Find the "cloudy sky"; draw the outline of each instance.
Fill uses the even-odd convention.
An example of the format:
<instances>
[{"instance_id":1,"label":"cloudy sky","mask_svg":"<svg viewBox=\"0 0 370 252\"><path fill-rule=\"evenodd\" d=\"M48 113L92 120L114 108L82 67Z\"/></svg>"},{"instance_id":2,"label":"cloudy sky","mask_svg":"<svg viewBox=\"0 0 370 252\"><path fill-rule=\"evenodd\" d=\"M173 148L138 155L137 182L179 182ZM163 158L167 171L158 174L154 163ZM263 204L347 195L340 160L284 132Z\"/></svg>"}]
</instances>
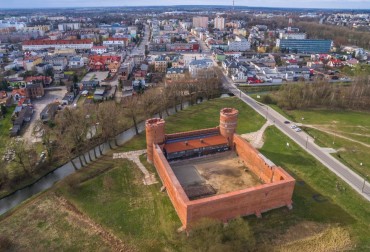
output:
<instances>
[{"instance_id":1,"label":"cloudy sky","mask_svg":"<svg viewBox=\"0 0 370 252\"><path fill-rule=\"evenodd\" d=\"M138 1L126 0L54 0L0 0L0 8L38 8L61 7L84 7L115 6L137 6L160 5L197 5L201 4L208 5L225 5L229 3L232 5L232 0L170 0L159 0L155 1L151 0L140 0ZM370 9L370 0L289 0L255 0L251 1L243 0L235 0L235 5L246 6L269 7L286 7L309 8L339 8L362 9Z\"/></svg>"}]
</instances>

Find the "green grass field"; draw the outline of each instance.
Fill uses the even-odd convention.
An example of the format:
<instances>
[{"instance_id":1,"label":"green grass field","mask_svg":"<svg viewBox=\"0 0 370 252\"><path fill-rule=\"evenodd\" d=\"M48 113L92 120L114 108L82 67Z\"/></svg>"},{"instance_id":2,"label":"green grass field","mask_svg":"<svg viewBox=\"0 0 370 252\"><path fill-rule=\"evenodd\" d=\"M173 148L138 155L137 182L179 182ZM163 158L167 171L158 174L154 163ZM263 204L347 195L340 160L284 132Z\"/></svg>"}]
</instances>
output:
<instances>
[{"instance_id":1,"label":"green grass field","mask_svg":"<svg viewBox=\"0 0 370 252\"><path fill-rule=\"evenodd\" d=\"M274 221L281 222L311 221L333 225L339 225L349 230L356 243L358 251L365 251L370 249L370 224L370 203L365 200L357 193L350 188L347 184L337 177L326 168L289 139L274 127L270 127L265 133L266 143L260 151L275 163L281 166L294 176L297 181L293 198L294 210L287 214L293 218L285 219L280 210L266 214L279 217ZM284 145L287 142L291 143L289 149Z\"/></svg>"},{"instance_id":2,"label":"green grass field","mask_svg":"<svg viewBox=\"0 0 370 252\"><path fill-rule=\"evenodd\" d=\"M5 117L6 118L0 119L0 142L4 144L0 144L0 155L2 156L6 148L6 144L4 143L8 143L10 141L9 130L13 125L11 120L11 116L15 108L13 105L12 107L8 108Z\"/></svg>"},{"instance_id":3,"label":"green grass field","mask_svg":"<svg viewBox=\"0 0 370 252\"><path fill-rule=\"evenodd\" d=\"M308 126L312 125L316 128L303 127L311 136L315 138L316 143L323 147L329 147L339 151L332 155L355 171L363 176L370 175L370 157L368 154L370 150L370 113L366 112L346 111L311 110L306 111L302 110L296 110L292 111L285 111L293 121L308 125Z\"/></svg>"},{"instance_id":4,"label":"green grass field","mask_svg":"<svg viewBox=\"0 0 370 252\"><path fill-rule=\"evenodd\" d=\"M362 176L370 176L370 155L368 155L370 148L370 113L362 111L338 110L313 109L305 110L284 110L276 105L268 105L293 122L299 123L303 124L302 128L314 138L316 143L322 147L334 148L338 153L331 154L336 158L343 163L348 166ZM257 100L256 95L251 95L251 97Z\"/></svg>"},{"instance_id":5,"label":"green grass field","mask_svg":"<svg viewBox=\"0 0 370 252\"><path fill-rule=\"evenodd\" d=\"M175 232L182 225L166 193L160 192L161 184L146 186L141 182L142 174L133 163L126 160L112 160L112 152L145 148L145 140L142 135L129 142L126 146L112 151L99 160L57 184L54 188L27 202L8 214L0 217L0 236L10 239L13 243L15 250L37 249L42 250L81 250L80 244L86 244L86 251L105 250L108 245L85 227L84 222L77 220L54 199L58 196L67 199L84 215L116 236L129 247L141 251L247 251L251 249L257 251L341 251L351 249L355 251L369 251L370 244L370 203L366 201L322 165L274 127L269 127L265 133L265 144L261 150L263 154L294 176L297 181L293 197L293 209L282 208L263 213L261 219L251 216L230 223L228 227L206 225L203 231L196 231L188 237L183 233ZM254 131L263 125L264 120L233 97L232 99L217 99L190 108L166 119L169 132L181 131L214 126L218 124L218 112L221 107L237 107L241 112L239 133ZM142 155L141 160L148 169L154 172L154 167L148 164ZM27 223L27 228L22 230L23 223ZM290 148L286 147L285 142L290 142ZM188 120L193 121L194 126L190 123L184 123ZM71 238L65 244L62 240Z\"/></svg>"}]
</instances>

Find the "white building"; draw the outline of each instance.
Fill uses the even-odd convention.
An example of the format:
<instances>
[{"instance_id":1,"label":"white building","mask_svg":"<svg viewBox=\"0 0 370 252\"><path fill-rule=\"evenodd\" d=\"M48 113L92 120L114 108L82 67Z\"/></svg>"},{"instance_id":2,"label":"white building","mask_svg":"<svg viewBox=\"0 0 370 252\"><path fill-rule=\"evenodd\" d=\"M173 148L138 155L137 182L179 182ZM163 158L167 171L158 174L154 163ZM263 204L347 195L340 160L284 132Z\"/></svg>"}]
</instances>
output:
<instances>
[{"instance_id":1,"label":"white building","mask_svg":"<svg viewBox=\"0 0 370 252\"><path fill-rule=\"evenodd\" d=\"M26 27L26 23L22 22L11 21L1 20L0 21L0 28L6 28L13 27L17 30L18 30L22 29Z\"/></svg>"},{"instance_id":2,"label":"white building","mask_svg":"<svg viewBox=\"0 0 370 252\"><path fill-rule=\"evenodd\" d=\"M103 46L119 46L123 47L128 45L128 39L126 38L108 38L108 39L103 41Z\"/></svg>"},{"instance_id":3,"label":"white building","mask_svg":"<svg viewBox=\"0 0 370 252\"><path fill-rule=\"evenodd\" d=\"M69 67L72 68L79 68L84 66L84 61L82 57L76 56L74 57L72 57L69 61Z\"/></svg>"},{"instance_id":4,"label":"white building","mask_svg":"<svg viewBox=\"0 0 370 252\"><path fill-rule=\"evenodd\" d=\"M203 59L199 60L194 60L189 63L189 72L193 78L194 77L197 76L199 71L202 70L208 69L212 67L213 65L213 61L210 59Z\"/></svg>"},{"instance_id":5,"label":"white building","mask_svg":"<svg viewBox=\"0 0 370 252\"><path fill-rule=\"evenodd\" d=\"M42 50L51 48L60 49L65 49L67 48L84 50L93 48L93 41L91 40L85 39L87 40L34 40L24 41L22 45L22 50L31 50L29 51L36 50Z\"/></svg>"},{"instance_id":6,"label":"white building","mask_svg":"<svg viewBox=\"0 0 370 252\"><path fill-rule=\"evenodd\" d=\"M306 39L307 37L306 33L290 33L280 32L279 34L279 38L282 39Z\"/></svg>"},{"instance_id":7,"label":"white building","mask_svg":"<svg viewBox=\"0 0 370 252\"><path fill-rule=\"evenodd\" d=\"M247 39L237 36L234 41L230 40L228 42L229 51L245 51L250 50L250 44Z\"/></svg>"},{"instance_id":8,"label":"white building","mask_svg":"<svg viewBox=\"0 0 370 252\"><path fill-rule=\"evenodd\" d=\"M58 30L61 31L77 30L81 28L81 24L79 23L61 23L63 24L58 24Z\"/></svg>"},{"instance_id":9,"label":"white building","mask_svg":"<svg viewBox=\"0 0 370 252\"><path fill-rule=\"evenodd\" d=\"M107 52L107 47L105 46L94 46L91 48L91 52L94 53L98 54L102 54Z\"/></svg>"},{"instance_id":10,"label":"white building","mask_svg":"<svg viewBox=\"0 0 370 252\"><path fill-rule=\"evenodd\" d=\"M222 17L216 17L214 20L214 27L215 29L224 30L225 26L225 19Z\"/></svg>"}]
</instances>

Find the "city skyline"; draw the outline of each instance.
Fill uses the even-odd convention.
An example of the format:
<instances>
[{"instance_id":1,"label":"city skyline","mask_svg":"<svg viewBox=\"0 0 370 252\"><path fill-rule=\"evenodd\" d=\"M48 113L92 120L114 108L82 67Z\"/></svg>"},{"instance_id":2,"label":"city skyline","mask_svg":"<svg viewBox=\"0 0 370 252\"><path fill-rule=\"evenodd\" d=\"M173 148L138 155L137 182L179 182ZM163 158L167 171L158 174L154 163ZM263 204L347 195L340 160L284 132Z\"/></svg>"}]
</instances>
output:
<instances>
[{"instance_id":1,"label":"city skyline","mask_svg":"<svg viewBox=\"0 0 370 252\"><path fill-rule=\"evenodd\" d=\"M164 0L155 2L146 0L143 0L139 2L124 1L116 0L98 1L94 0L90 1L84 0L37 0L26 2L26 3L22 0L13 0L15 1L3 3L1 7L4 8L51 8L74 7L98 7L121 6L163 6L186 5L225 5L229 2L231 7L233 3L233 0L228 1L214 0L215 1L207 0L199 1L191 0L184 2L179 0L169 1L164 1ZM282 0L272 1L274 0L258 0L251 2L238 0L234 2L236 6L263 7L284 8L331 8L335 7L335 9L370 9L370 2L365 0L344 0L340 1L334 0L304 0L293 2L289 2Z\"/></svg>"}]
</instances>

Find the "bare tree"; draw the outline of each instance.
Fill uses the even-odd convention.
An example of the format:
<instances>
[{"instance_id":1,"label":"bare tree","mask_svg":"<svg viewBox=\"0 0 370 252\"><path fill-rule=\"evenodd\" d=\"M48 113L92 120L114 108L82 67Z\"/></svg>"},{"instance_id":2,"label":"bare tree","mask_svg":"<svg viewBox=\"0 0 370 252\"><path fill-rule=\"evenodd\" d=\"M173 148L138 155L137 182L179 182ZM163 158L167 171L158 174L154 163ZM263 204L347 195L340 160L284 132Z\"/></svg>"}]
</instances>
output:
<instances>
[{"instance_id":1,"label":"bare tree","mask_svg":"<svg viewBox=\"0 0 370 252\"><path fill-rule=\"evenodd\" d=\"M16 139L12 141L10 145L10 149L14 152L14 157L12 161L20 165L25 173L27 174L31 174L35 169L36 164L37 160L37 154L35 151L25 140L21 139Z\"/></svg>"},{"instance_id":2,"label":"bare tree","mask_svg":"<svg viewBox=\"0 0 370 252\"><path fill-rule=\"evenodd\" d=\"M134 96L126 97L121 101L123 108L123 112L126 117L131 118L135 128L135 131L137 135L139 134L138 123L138 116L139 114L142 110L140 106L139 99L140 98L136 95L132 95Z\"/></svg>"}]
</instances>

